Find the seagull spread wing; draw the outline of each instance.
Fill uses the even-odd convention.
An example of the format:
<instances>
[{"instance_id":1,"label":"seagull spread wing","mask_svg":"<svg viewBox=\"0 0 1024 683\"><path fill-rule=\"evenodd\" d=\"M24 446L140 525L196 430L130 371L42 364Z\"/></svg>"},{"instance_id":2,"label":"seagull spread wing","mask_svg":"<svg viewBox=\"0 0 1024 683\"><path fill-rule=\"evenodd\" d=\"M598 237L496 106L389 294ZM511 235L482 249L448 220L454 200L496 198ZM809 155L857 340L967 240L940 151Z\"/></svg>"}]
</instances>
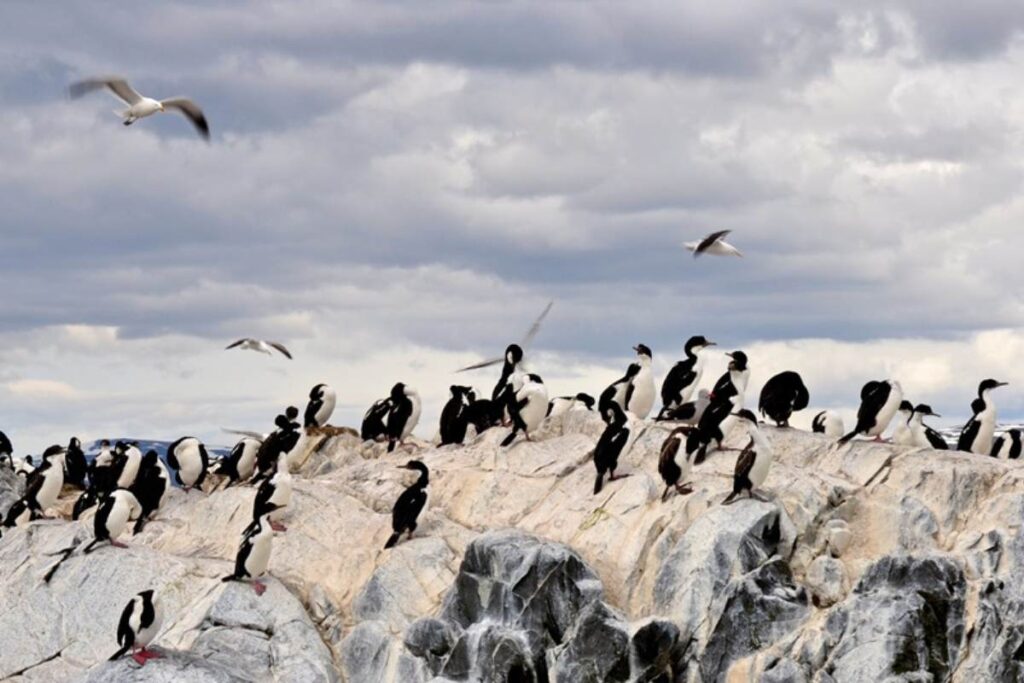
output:
<instances>
[{"instance_id":1,"label":"seagull spread wing","mask_svg":"<svg viewBox=\"0 0 1024 683\"><path fill-rule=\"evenodd\" d=\"M524 349L528 347L539 331L542 323L550 311L553 306L554 301L550 301L540 315L531 326L524 337L521 345Z\"/></svg>"},{"instance_id":2,"label":"seagull spread wing","mask_svg":"<svg viewBox=\"0 0 1024 683\"><path fill-rule=\"evenodd\" d=\"M458 373L490 367L504 362L504 357L491 359L462 368L456 371Z\"/></svg>"},{"instance_id":3,"label":"seagull spread wing","mask_svg":"<svg viewBox=\"0 0 1024 683\"><path fill-rule=\"evenodd\" d=\"M89 79L73 83L69 88L69 93L72 98L77 99L92 91L105 88L127 104L134 105L142 99L141 95L131 87L125 79L120 77L105 77L101 78Z\"/></svg>"},{"instance_id":4,"label":"seagull spread wing","mask_svg":"<svg viewBox=\"0 0 1024 683\"><path fill-rule=\"evenodd\" d=\"M165 108L177 109L189 119L202 137L208 141L210 137L209 126L201 108L190 99L182 97L175 97L160 101Z\"/></svg>"},{"instance_id":5,"label":"seagull spread wing","mask_svg":"<svg viewBox=\"0 0 1024 683\"><path fill-rule=\"evenodd\" d=\"M224 428L222 426L221 430L227 433L250 437L261 442L264 441L267 435L253 431Z\"/></svg>"},{"instance_id":6,"label":"seagull spread wing","mask_svg":"<svg viewBox=\"0 0 1024 683\"><path fill-rule=\"evenodd\" d=\"M730 234L731 230L722 230L710 234L701 240L694 251L694 256L695 258L708 248L713 244L726 236Z\"/></svg>"},{"instance_id":7,"label":"seagull spread wing","mask_svg":"<svg viewBox=\"0 0 1024 683\"><path fill-rule=\"evenodd\" d=\"M227 350L240 346L250 340L248 339L240 339L238 340L224 348Z\"/></svg>"},{"instance_id":8,"label":"seagull spread wing","mask_svg":"<svg viewBox=\"0 0 1024 683\"><path fill-rule=\"evenodd\" d=\"M271 341L266 342L272 347L281 353L289 359L292 359L292 355L282 344Z\"/></svg>"}]
</instances>

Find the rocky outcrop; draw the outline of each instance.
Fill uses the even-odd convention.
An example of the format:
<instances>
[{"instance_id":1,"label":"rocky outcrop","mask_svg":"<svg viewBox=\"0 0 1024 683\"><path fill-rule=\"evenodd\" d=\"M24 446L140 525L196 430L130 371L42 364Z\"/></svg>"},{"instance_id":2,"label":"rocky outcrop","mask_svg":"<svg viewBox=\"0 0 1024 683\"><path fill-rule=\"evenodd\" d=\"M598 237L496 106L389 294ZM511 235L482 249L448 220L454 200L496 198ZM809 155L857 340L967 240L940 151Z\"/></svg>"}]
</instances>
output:
<instances>
[{"instance_id":1,"label":"rocky outcrop","mask_svg":"<svg viewBox=\"0 0 1024 683\"><path fill-rule=\"evenodd\" d=\"M392 504L411 475L395 466L409 458L347 435L311 436L301 459L286 531L275 536L268 592L259 598L244 584L221 584L251 511L253 489L240 486L203 495L174 490L164 510L123 550L106 547L86 557L73 555L49 586L40 582L53 553L86 535L90 517L77 523L43 519L0 538L0 679L40 681L88 680L436 682L445 681L816 681L1014 681L1024 679L1024 472L1018 462L864 442L839 447L819 435L766 428L777 455L764 489L767 500L719 505L730 488L735 452L717 452L691 473L694 493L662 501L655 461L667 428L649 424L620 462L620 472L632 475L593 495L590 453L602 427L597 415L576 409L549 422L535 440L500 449L505 430L492 430L463 447L420 445L416 456L431 467L430 501L414 537L385 552ZM142 588L157 589L168 617L154 646L167 656L140 669L131 661L110 662L120 610ZM0 500L9 487L0 477Z\"/></svg>"}]
</instances>

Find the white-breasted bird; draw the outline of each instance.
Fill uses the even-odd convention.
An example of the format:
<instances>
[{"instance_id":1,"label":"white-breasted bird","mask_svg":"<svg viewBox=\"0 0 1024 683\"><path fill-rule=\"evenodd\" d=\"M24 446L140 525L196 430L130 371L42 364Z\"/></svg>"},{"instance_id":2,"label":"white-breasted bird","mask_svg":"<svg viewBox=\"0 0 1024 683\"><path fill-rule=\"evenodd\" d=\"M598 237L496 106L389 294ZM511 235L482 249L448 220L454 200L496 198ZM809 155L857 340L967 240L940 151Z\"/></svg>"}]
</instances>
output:
<instances>
[{"instance_id":1,"label":"white-breasted bird","mask_svg":"<svg viewBox=\"0 0 1024 683\"><path fill-rule=\"evenodd\" d=\"M193 100L183 97L175 97L162 100L158 100L141 95L123 77L109 76L83 80L72 84L69 88L69 94L72 99L77 99L95 90L106 89L129 107L116 113L123 118L123 124L127 126L142 118L169 111L176 111L188 118L202 138L208 141L210 136L208 123L202 110Z\"/></svg>"}]
</instances>

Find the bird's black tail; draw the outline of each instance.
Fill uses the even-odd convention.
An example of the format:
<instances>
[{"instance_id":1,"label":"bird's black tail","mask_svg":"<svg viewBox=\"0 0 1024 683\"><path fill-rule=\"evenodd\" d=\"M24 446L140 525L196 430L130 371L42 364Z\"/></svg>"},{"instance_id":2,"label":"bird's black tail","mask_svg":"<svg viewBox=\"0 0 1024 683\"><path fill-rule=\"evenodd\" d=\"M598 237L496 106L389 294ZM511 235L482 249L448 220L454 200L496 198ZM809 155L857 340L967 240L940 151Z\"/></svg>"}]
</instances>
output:
<instances>
[{"instance_id":1,"label":"bird's black tail","mask_svg":"<svg viewBox=\"0 0 1024 683\"><path fill-rule=\"evenodd\" d=\"M386 543L383 549L389 549L396 545L398 541L400 536L400 532L395 532L397 533L393 533Z\"/></svg>"},{"instance_id":2,"label":"bird's black tail","mask_svg":"<svg viewBox=\"0 0 1024 683\"><path fill-rule=\"evenodd\" d=\"M392 453L394 450L397 442L393 439L390 439L387 451L388 453Z\"/></svg>"},{"instance_id":3,"label":"bird's black tail","mask_svg":"<svg viewBox=\"0 0 1024 683\"><path fill-rule=\"evenodd\" d=\"M125 644L116 652L110 657L108 661L115 661L119 659L124 656L127 652L131 644Z\"/></svg>"},{"instance_id":4,"label":"bird's black tail","mask_svg":"<svg viewBox=\"0 0 1024 683\"><path fill-rule=\"evenodd\" d=\"M672 487L671 485L666 485L666 487L661 498L662 502L668 501L667 500Z\"/></svg>"},{"instance_id":5,"label":"bird's black tail","mask_svg":"<svg viewBox=\"0 0 1024 683\"><path fill-rule=\"evenodd\" d=\"M240 579L239 578L233 575L227 575L229 576L222 577L221 581L226 583L228 582L237 581Z\"/></svg>"},{"instance_id":6,"label":"bird's black tail","mask_svg":"<svg viewBox=\"0 0 1024 683\"><path fill-rule=\"evenodd\" d=\"M603 484L603 473L598 473L595 480L594 491L594 495L598 494L602 490Z\"/></svg>"},{"instance_id":7,"label":"bird's black tail","mask_svg":"<svg viewBox=\"0 0 1024 683\"><path fill-rule=\"evenodd\" d=\"M841 437L837 442L837 444L841 445L846 443L853 439L858 433L857 428L849 433Z\"/></svg>"}]
</instances>

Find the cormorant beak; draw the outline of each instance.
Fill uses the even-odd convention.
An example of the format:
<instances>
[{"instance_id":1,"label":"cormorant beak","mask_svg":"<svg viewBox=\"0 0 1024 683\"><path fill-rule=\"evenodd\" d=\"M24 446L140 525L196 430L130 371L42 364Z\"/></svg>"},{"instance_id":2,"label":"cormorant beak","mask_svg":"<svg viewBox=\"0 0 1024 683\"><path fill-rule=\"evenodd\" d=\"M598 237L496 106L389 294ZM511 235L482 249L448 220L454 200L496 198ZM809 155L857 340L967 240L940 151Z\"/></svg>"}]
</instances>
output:
<instances>
[{"instance_id":1,"label":"cormorant beak","mask_svg":"<svg viewBox=\"0 0 1024 683\"><path fill-rule=\"evenodd\" d=\"M937 417L941 417L941 415L933 412L928 413L929 416Z\"/></svg>"},{"instance_id":2,"label":"cormorant beak","mask_svg":"<svg viewBox=\"0 0 1024 683\"><path fill-rule=\"evenodd\" d=\"M705 344L706 347L715 346L719 345L717 343L717 342L710 341L706 341Z\"/></svg>"},{"instance_id":3,"label":"cormorant beak","mask_svg":"<svg viewBox=\"0 0 1024 683\"><path fill-rule=\"evenodd\" d=\"M1010 383L1006 382L998 382L996 385L997 387L1006 386Z\"/></svg>"},{"instance_id":4,"label":"cormorant beak","mask_svg":"<svg viewBox=\"0 0 1024 683\"><path fill-rule=\"evenodd\" d=\"M632 347L632 348L635 352L639 353L639 347L637 346Z\"/></svg>"},{"instance_id":5,"label":"cormorant beak","mask_svg":"<svg viewBox=\"0 0 1024 683\"><path fill-rule=\"evenodd\" d=\"M733 353L731 352L726 352L725 355L731 358L733 357Z\"/></svg>"}]
</instances>

